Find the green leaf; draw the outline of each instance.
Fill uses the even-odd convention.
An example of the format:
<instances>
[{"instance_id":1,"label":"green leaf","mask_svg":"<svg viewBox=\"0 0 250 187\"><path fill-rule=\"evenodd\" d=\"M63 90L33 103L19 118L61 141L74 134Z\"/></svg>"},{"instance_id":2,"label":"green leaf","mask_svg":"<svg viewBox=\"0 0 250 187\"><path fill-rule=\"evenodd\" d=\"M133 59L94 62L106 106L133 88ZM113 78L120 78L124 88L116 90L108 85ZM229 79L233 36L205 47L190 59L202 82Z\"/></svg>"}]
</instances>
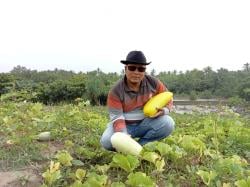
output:
<instances>
[{"instance_id":1,"label":"green leaf","mask_svg":"<svg viewBox=\"0 0 250 187\"><path fill-rule=\"evenodd\" d=\"M146 174L141 172L138 172L134 173L130 173L128 177L128 181L127 179L126 184L127 184L134 187L151 187L155 186L154 182L152 180L149 176L146 176Z\"/></svg>"},{"instance_id":2,"label":"green leaf","mask_svg":"<svg viewBox=\"0 0 250 187\"><path fill-rule=\"evenodd\" d=\"M73 159L72 162L73 165L76 166L84 166L84 163L80 160Z\"/></svg>"},{"instance_id":3,"label":"green leaf","mask_svg":"<svg viewBox=\"0 0 250 187\"><path fill-rule=\"evenodd\" d=\"M74 182L70 187L84 187L84 186L81 181L78 181L78 180Z\"/></svg>"},{"instance_id":4,"label":"green leaf","mask_svg":"<svg viewBox=\"0 0 250 187\"><path fill-rule=\"evenodd\" d=\"M156 149L160 152L161 156L163 156L167 154L172 151L172 147L171 147L167 144L166 143L158 142L157 146L156 144Z\"/></svg>"},{"instance_id":5,"label":"green leaf","mask_svg":"<svg viewBox=\"0 0 250 187\"><path fill-rule=\"evenodd\" d=\"M250 177L248 177L245 181L244 179L236 181L235 184L237 187L250 187Z\"/></svg>"},{"instance_id":6,"label":"green leaf","mask_svg":"<svg viewBox=\"0 0 250 187\"><path fill-rule=\"evenodd\" d=\"M83 147L79 147L77 148L76 149L76 153L77 153L84 157L84 158L91 159L97 154L95 152L88 149L88 148Z\"/></svg>"},{"instance_id":7,"label":"green leaf","mask_svg":"<svg viewBox=\"0 0 250 187\"><path fill-rule=\"evenodd\" d=\"M187 154L185 150L184 149L179 147L180 146L174 145L172 146L173 150L174 151L170 152L168 159L173 160L171 161L176 161L181 159L181 158Z\"/></svg>"},{"instance_id":8,"label":"green leaf","mask_svg":"<svg viewBox=\"0 0 250 187\"><path fill-rule=\"evenodd\" d=\"M211 181L213 181L217 175L218 174L214 171L206 172L208 171L198 170L197 174L201 177L204 183L209 186L211 183Z\"/></svg>"},{"instance_id":9,"label":"green leaf","mask_svg":"<svg viewBox=\"0 0 250 187\"><path fill-rule=\"evenodd\" d=\"M57 180L61 178L61 175L60 170L58 170L52 173L50 173L49 169L41 175L43 176L43 177L47 185L48 183L49 187L51 185L57 181Z\"/></svg>"},{"instance_id":10,"label":"green leaf","mask_svg":"<svg viewBox=\"0 0 250 187\"><path fill-rule=\"evenodd\" d=\"M32 106L31 111L35 114L39 114L43 108L43 105L40 103L36 103Z\"/></svg>"},{"instance_id":11,"label":"green leaf","mask_svg":"<svg viewBox=\"0 0 250 187\"><path fill-rule=\"evenodd\" d=\"M165 170L163 169L165 165L165 163L164 159L160 160L157 160L155 164L155 165L157 169L157 171L160 171L161 172Z\"/></svg>"},{"instance_id":12,"label":"green leaf","mask_svg":"<svg viewBox=\"0 0 250 187\"><path fill-rule=\"evenodd\" d=\"M138 168L139 162L139 161L137 157L130 155L126 155L126 156L118 153L114 155L112 161L111 166L118 167L122 168L123 169L127 172L132 172L137 166Z\"/></svg>"},{"instance_id":13,"label":"green leaf","mask_svg":"<svg viewBox=\"0 0 250 187\"><path fill-rule=\"evenodd\" d=\"M72 156L66 151L65 150L58 152L55 157L56 157L61 164L65 166L70 166L72 165L71 161L73 160Z\"/></svg>"},{"instance_id":14,"label":"green leaf","mask_svg":"<svg viewBox=\"0 0 250 187\"><path fill-rule=\"evenodd\" d=\"M154 152L156 150L156 146L157 142L151 142L147 143L147 144L143 146L143 150L149 151L150 152Z\"/></svg>"},{"instance_id":15,"label":"green leaf","mask_svg":"<svg viewBox=\"0 0 250 187\"><path fill-rule=\"evenodd\" d=\"M78 180L79 179L81 182L83 179L86 175L86 171L82 169L77 169L75 174Z\"/></svg>"},{"instance_id":16,"label":"green leaf","mask_svg":"<svg viewBox=\"0 0 250 187\"><path fill-rule=\"evenodd\" d=\"M84 182L83 186L86 187L104 187L107 182L108 177L106 175L102 175L92 174L93 175L89 176L86 182Z\"/></svg>"},{"instance_id":17,"label":"green leaf","mask_svg":"<svg viewBox=\"0 0 250 187\"><path fill-rule=\"evenodd\" d=\"M111 185L111 187L125 187L125 184L121 182L113 182Z\"/></svg>"},{"instance_id":18,"label":"green leaf","mask_svg":"<svg viewBox=\"0 0 250 187\"><path fill-rule=\"evenodd\" d=\"M103 165L97 165L95 166L97 170L103 174L105 174L108 170L110 167L110 165L105 164Z\"/></svg>"},{"instance_id":19,"label":"green leaf","mask_svg":"<svg viewBox=\"0 0 250 187\"><path fill-rule=\"evenodd\" d=\"M45 184L43 184L39 187L49 187Z\"/></svg>"},{"instance_id":20,"label":"green leaf","mask_svg":"<svg viewBox=\"0 0 250 187\"><path fill-rule=\"evenodd\" d=\"M142 152L142 157L143 159L153 163L155 164L157 160L161 159L160 155L156 154L158 153L152 152Z\"/></svg>"},{"instance_id":21,"label":"green leaf","mask_svg":"<svg viewBox=\"0 0 250 187\"><path fill-rule=\"evenodd\" d=\"M236 155L234 155L230 158L222 158L218 159L218 161L214 164L214 168L217 172L219 174L222 176L228 175L235 176L239 179L243 178L244 176L244 166L247 166L247 162L243 159Z\"/></svg>"},{"instance_id":22,"label":"green leaf","mask_svg":"<svg viewBox=\"0 0 250 187\"><path fill-rule=\"evenodd\" d=\"M195 153L198 149L199 151L200 157L203 153L203 152L206 148L205 144L198 137L194 137L189 135L185 135L181 140L181 146L188 152L190 152Z\"/></svg>"}]
</instances>

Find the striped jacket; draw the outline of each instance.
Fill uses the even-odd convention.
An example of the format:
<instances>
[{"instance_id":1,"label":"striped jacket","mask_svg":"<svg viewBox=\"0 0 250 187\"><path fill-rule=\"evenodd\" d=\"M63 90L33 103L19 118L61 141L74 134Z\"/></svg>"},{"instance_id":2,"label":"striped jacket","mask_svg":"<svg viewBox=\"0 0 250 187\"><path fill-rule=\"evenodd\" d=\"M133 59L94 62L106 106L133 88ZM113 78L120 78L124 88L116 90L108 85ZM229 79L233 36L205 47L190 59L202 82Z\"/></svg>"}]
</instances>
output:
<instances>
[{"instance_id":1,"label":"striped jacket","mask_svg":"<svg viewBox=\"0 0 250 187\"><path fill-rule=\"evenodd\" d=\"M116 83L116 84L110 91L108 95L107 103L109 111L110 118L114 128L115 132L121 131L126 128L126 124L129 124L143 120L145 117L143 113L143 107L146 102L153 96L157 94L168 90L163 83L159 80L149 75L145 75L143 80L142 80L140 88L138 92L130 90L126 83L126 76L122 79Z\"/></svg>"}]
</instances>

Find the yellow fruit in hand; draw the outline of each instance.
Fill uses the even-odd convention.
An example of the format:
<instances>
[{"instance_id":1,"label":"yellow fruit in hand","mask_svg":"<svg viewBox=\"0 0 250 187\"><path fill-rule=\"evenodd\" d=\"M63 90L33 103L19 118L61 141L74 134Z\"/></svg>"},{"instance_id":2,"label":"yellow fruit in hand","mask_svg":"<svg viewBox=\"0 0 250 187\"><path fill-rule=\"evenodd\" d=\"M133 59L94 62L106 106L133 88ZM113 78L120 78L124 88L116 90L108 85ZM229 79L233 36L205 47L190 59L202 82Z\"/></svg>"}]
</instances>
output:
<instances>
[{"instance_id":1,"label":"yellow fruit in hand","mask_svg":"<svg viewBox=\"0 0 250 187\"><path fill-rule=\"evenodd\" d=\"M173 98L173 94L174 93L166 91L168 92L163 92L152 97L144 106L143 111L145 116L151 117L155 115L158 111L158 109L160 109L167 105Z\"/></svg>"}]
</instances>

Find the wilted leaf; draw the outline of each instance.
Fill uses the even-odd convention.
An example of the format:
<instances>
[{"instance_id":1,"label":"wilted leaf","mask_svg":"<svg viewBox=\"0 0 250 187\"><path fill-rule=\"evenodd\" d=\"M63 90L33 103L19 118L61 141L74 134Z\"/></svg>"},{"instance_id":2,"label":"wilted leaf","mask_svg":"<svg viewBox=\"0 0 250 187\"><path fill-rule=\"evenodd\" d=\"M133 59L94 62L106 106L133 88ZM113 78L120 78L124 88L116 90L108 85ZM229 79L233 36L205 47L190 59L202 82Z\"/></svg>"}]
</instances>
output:
<instances>
[{"instance_id":1,"label":"wilted leaf","mask_svg":"<svg viewBox=\"0 0 250 187\"><path fill-rule=\"evenodd\" d=\"M146 160L155 164L157 162L155 161L161 159L160 155L156 154L158 153L152 152L144 152L142 153L142 157L145 161Z\"/></svg>"}]
</instances>

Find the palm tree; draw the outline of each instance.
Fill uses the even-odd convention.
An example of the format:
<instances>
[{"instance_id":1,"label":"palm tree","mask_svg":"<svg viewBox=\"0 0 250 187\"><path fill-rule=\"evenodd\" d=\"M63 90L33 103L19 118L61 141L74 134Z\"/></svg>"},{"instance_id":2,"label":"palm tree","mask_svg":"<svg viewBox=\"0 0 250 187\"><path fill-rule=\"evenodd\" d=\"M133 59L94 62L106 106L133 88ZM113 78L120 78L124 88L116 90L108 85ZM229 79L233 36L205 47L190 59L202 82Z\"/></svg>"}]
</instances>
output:
<instances>
[{"instance_id":1,"label":"palm tree","mask_svg":"<svg viewBox=\"0 0 250 187\"><path fill-rule=\"evenodd\" d=\"M247 71L248 72L250 68L250 65L247 61L247 63L243 65L244 71Z\"/></svg>"}]
</instances>

